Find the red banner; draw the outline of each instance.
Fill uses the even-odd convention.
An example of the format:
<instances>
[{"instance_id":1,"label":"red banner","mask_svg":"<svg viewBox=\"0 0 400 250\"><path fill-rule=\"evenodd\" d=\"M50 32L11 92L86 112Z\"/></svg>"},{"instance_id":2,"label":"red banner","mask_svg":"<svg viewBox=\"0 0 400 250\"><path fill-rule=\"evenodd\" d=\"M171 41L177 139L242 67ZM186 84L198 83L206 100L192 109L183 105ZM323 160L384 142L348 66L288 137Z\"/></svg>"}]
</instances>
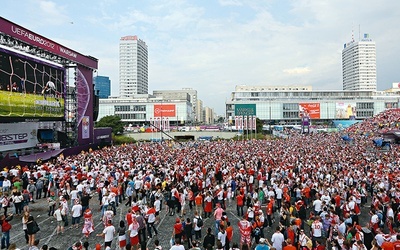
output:
<instances>
[{"instance_id":1,"label":"red banner","mask_svg":"<svg viewBox=\"0 0 400 250\"><path fill-rule=\"evenodd\" d=\"M175 104L155 104L154 107L154 117L176 117L176 108Z\"/></svg>"},{"instance_id":2,"label":"red banner","mask_svg":"<svg viewBox=\"0 0 400 250\"><path fill-rule=\"evenodd\" d=\"M299 103L299 116L302 117L309 117L312 119L320 119L320 103Z\"/></svg>"}]
</instances>

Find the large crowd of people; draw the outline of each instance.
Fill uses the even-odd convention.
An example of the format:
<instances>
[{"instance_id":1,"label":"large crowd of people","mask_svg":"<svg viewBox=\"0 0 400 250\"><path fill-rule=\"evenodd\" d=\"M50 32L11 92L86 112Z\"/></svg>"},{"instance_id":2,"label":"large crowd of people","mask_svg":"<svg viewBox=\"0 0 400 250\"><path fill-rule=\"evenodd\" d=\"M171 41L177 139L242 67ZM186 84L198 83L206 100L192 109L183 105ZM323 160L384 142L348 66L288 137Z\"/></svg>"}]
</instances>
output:
<instances>
[{"instance_id":1,"label":"large crowd of people","mask_svg":"<svg viewBox=\"0 0 400 250\"><path fill-rule=\"evenodd\" d=\"M10 228L7 224L11 217L21 218L29 249L39 249L39 242L35 235L39 229L30 211L29 204L39 199L47 199L48 214L56 219L57 234L63 234L66 226L78 228L82 219L82 235L88 238L97 236L104 249L110 249L114 236L118 235L118 245L120 249L133 249L146 248L147 239L158 235L156 224L160 222L160 211L168 211L169 215L176 217L170 242L171 250L196 249L255 249L259 250L278 249L400 249L400 235L397 230L400 224L400 168L400 152L395 144L390 150L381 150L373 144L373 139L383 132L397 128L400 121L400 110L392 109L357 124L339 133L322 133L302 134L297 131L285 131L289 136L284 139L252 140L237 141L229 140L176 143L169 141L158 143L139 143L108 147L67 157L60 156L50 161L27 166L10 166L3 169L0 178L1 196L0 203L4 211L0 223L2 229L1 248L16 249L10 242ZM101 234L91 235L94 230L93 213L101 213L104 228ZM123 221L113 221L118 205L130 206ZM232 225L226 209L234 205L239 222ZM88 205L93 193L97 193L99 207L95 209ZM70 249L88 249L87 242L78 242ZM213 220L213 227L206 228L203 221L209 218ZM159 239L154 241L154 245L147 248L161 250ZM185 216L187 210L192 210L194 214L192 218ZM365 236L370 232L374 240L368 241ZM344 134L352 138L351 142L343 140ZM267 237L267 230L273 230L272 237ZM44 245L40 249L53 249Z\"/></svg>"}]
</instances>

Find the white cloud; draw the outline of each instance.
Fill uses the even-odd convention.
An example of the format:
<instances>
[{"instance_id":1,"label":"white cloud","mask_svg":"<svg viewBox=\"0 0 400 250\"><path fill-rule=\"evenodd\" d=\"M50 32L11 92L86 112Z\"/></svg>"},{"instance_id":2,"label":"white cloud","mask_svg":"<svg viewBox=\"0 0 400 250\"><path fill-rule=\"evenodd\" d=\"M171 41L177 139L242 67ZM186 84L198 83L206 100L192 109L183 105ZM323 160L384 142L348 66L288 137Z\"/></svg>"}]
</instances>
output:
<instances>
[{"instance_id":1,"label":"white cloud","mask_svg":"<svg viewBox=\"0 0 400 250\"><path fill-rule=\"evenodd\" d=\"M284 69L283 72L290 75L301 75L310 73L312 71L308 68L310 67L295 67L297 68Z\"/></svg>"},{"instance_id":2,"label":"white cloud","mask_svg":"<svg viewBox=\"0 0 400 250\"><path fill-rule=\"evenodd\" d=\"M244 4L241 1L237 0L220 0L218 1L221 6L241 6Z\"/></svg>"}]
</instances>

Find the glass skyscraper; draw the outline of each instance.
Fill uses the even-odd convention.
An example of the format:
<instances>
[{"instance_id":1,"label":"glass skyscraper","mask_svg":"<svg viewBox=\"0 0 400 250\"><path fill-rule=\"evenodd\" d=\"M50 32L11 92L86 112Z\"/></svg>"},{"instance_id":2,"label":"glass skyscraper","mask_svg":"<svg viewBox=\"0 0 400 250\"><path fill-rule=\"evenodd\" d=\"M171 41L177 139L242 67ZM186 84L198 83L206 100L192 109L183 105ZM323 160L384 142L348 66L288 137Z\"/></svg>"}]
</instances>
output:
<instances>
[{"instance_id":1,"label":"glass skyscraper","mask_svg":"<svg viewBox=\"0 0 400 250\"><path fill-rule=\"evenodd\" d=\"M111 82L108 76L95 76L93 79L94 86L94 90L95 90L97 94L97 90L98 92L99 98L108 98L111 94Z\"/></svg>"}]
</instances>

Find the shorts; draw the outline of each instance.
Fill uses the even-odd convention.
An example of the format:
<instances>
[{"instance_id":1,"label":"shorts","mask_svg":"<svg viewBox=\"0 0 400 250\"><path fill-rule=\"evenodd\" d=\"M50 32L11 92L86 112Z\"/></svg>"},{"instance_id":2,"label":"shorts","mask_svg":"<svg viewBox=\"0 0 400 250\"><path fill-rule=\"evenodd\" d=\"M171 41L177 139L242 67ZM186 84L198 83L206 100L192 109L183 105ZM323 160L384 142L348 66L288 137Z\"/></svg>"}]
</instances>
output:
<instances>
[{"instance_id":1,"label":"shorts","mask_svg":"<svg viewBox=\"0 0 400 250\"><path fill-rule=\"evenodd\" d=\"M243 243L250 244L251 242L251 236L250 235L246 236L242 235L241 238L241 244L245 244Z\"/></svg>"},{"instance_id":2,"label":"shorts","mask_svg":"<svg viewBox=\"0 0 400 250\"><path fill-rule=\"evenodd\" d=\"M64 227L64 221L60 220L62 221L57 221L57 226L60 227Z\"/></svg>"},{"instance_id":3,"label":"shorts","mask_svg":"<svg viewBox=\"0 0 400 250\"><path fill-rule=\"evenodd\" d=\"M132 237L130 237L130 242L131 246L135 246L139 244L139 238L137 234L136 236Z\"/></svg>"},{"instance_id":4,"label":"shorts","mask_svg":"<svg viewBox=\"0 0 400 250\"><path fill-rule=\"evenodd\" d=\"M80 220L80 217L72 217L72 225L79 224Z\"/></svg>"},{"instance_id":5,"label":"shorts","mask_svg":"<svg viewBox=\"0 0 400 250\"><path fill-rule=\"evenodd\" d=\"M107 247L107 246L111 247L112 241L107 241L109 242L105 242L104 246Z\"/></svg>"}]
</instances>

